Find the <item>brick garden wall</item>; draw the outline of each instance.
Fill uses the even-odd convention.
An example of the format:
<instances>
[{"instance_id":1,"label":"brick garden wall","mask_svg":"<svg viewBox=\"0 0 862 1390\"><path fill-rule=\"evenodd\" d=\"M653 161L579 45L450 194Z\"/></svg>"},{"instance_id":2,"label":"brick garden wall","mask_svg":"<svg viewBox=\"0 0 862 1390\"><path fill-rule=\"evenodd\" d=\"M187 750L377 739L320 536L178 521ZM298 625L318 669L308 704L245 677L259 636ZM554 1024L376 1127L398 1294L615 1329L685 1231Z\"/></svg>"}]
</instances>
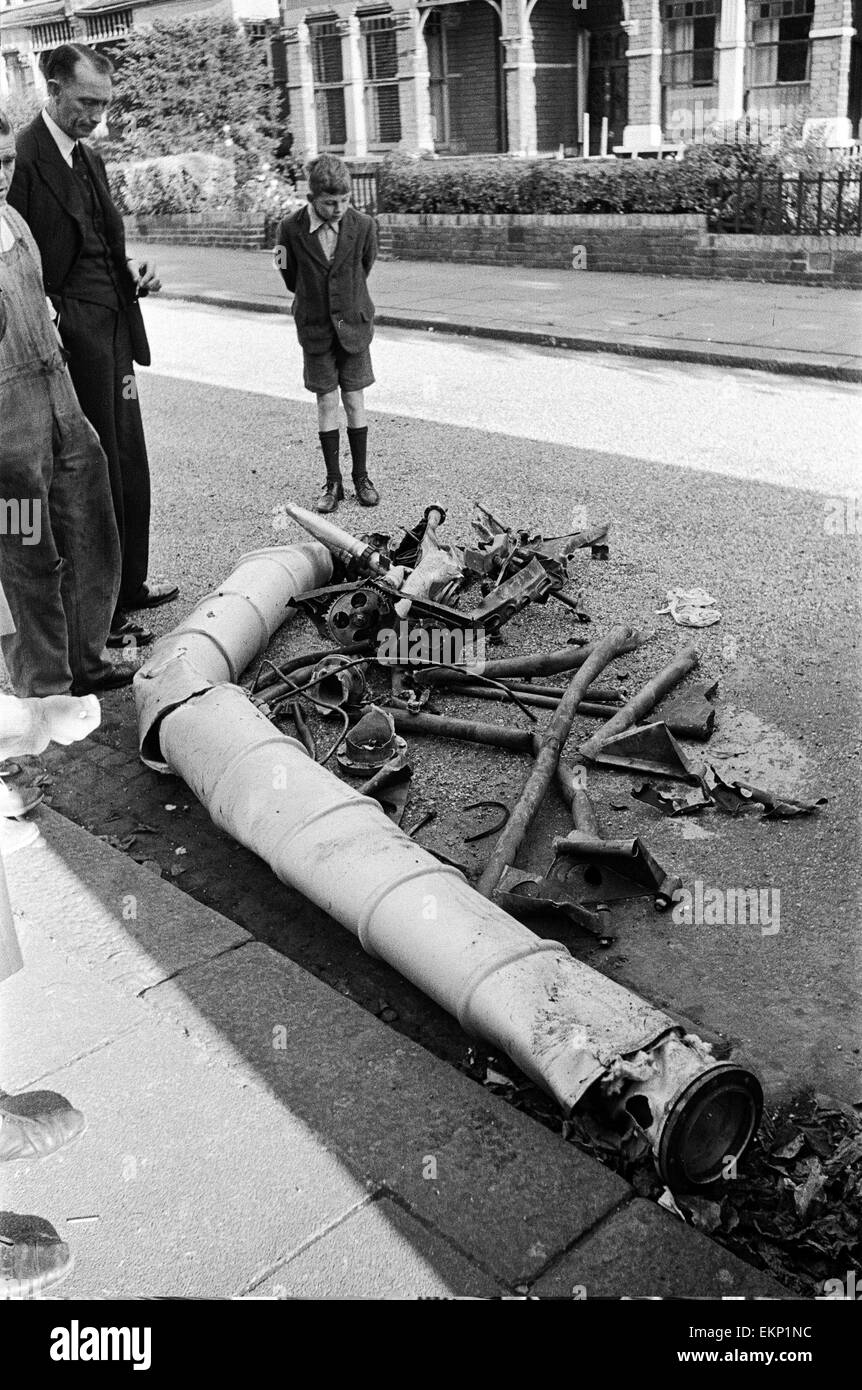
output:
<instances>
[{"instance_id":1,"label":"brick garden wall","mask_svg":"<svg viewBox=\"0 0 862 1390\"><path fill-rule=\"evenodd\" d=\"M397 260L410 259L595 271L839 285L862 288L862 237L764 236L709 233L702 214L668 215L498 215L380 214L379 219L381 255Z\"/></svg>"},{"instance_id":2,"label":"brick garden wall","mask_svg":"<svg viewBox=\"0 0 862 1390\"><path fill-rule=\"evenodd\" d=\"M175 214L156 216L137 215L124 217L127 238L162 244L212 246L236 249L259 250L271 244L267 226L262 218L199 213L195 214Z\"/></svg>"}]
</instances>

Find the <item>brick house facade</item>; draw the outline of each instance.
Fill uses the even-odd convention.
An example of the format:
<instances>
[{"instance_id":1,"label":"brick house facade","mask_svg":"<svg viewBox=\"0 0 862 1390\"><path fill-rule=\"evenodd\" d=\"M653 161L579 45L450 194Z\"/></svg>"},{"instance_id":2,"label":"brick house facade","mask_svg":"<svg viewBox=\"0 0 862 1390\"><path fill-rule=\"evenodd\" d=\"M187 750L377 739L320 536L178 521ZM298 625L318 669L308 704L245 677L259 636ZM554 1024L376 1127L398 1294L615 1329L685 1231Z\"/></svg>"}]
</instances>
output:
<instances>
[{"instance_id":1,"label":"brick house facade","mask_svg":"<svg viewBox=\"0 0 862 1390\"><path fill-rule=\"evenodd\" d=\"M861 78L859 0L445 0L358 4L353 0L299 7L281 0L0 0L0 100L43 87L38 63L42 52L69 38L99 47L153 21L199 14L233 16L266 44L274 80L282 89L298 149L307 157L325 148L359 159L399 148L413 152L583 155L651 149L664 143L698 141L709 128L748 116L765 136L790 123L814 122L829 143L842 144L859 133Z\"/></svg>"},{"instance_id":2,"label":"brick house facade","mask_svg":"<svg viewBox=\"0 0 862 1390\"><path fill-rule=\"evenodd\" d=\"M310 154L326 148L358 159L394 148L445 153L578 154L646 149L670 142L698 140L717 123L734 123L747 114L765 136L791 123L816 122L829 143L842 144L857 134L859 118L859 32L856 0L442 0L436 3L357 4L352 0L302 8L282 3L288 90L297 146Z\"/></svg>"}]
</instances>

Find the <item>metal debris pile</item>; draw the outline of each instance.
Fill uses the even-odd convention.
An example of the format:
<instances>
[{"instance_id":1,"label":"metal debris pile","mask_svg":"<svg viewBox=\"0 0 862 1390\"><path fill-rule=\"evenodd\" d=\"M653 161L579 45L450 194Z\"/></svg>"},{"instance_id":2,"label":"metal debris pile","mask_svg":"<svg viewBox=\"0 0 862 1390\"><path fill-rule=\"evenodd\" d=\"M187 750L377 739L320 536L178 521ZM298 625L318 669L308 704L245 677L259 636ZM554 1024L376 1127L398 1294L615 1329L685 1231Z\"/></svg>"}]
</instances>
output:
<instances>
[{"instance_id":1,"label":"metal debris pile","mask_svg":"<svg viewBox=\"0 0 862 1390\"><path fill-rule=\"evenodd\" d=\"M327 519L289 503L282 509L335 556L333 582L293 601L326 644L283 663L264 660L251 689L254 702L279 728L292 730L313 758L354 780L409 834L417 836L437 819L437 807L410 808L415 786L411 747L415 737L462 741L532 755L533 766L517 799L467 801L447 821L449 835L422 838L423 847L476 882L478 889L517 916L563 918L607 946L613 939L609 913L613 902L649 897L660 912L672 905L682 881L660 865L640 838L605 837L586 789L587 768L594 766L686 784L670 791L640 779L630 793L665 816L692 816L711 806L736 817L753 805L766 819L808 814L825 802L800 803L743 783L729 781L677 740L706 743L714 732L716 681L699 682L665 703L659 720L649 716L699 664L697 650L688 646L631 697L600 678L614 659L649 642L652 632L620 627L592 642L582 633L591 620L580 592L570 592L576 558L606 559L609 549L607 521L556 537L507 525L477 501L472 517L473 543L458 547L440 540L447 513L436 503L397 539L378 531L357 538ZM509 657L488 654L516 613L550 602L564 606L577 626L563 649ZM545 866L531 872L515 865L526 834L554 782L572 818L572 832L552 841ZM445 696L512 704L513 721L505 724L442 715L434 702ZM577 715L602 721L596 732L580 744L574 764L560 759ZM480 872L466 848L495 835L497 840Z\"/></svg>"}]
</instances>

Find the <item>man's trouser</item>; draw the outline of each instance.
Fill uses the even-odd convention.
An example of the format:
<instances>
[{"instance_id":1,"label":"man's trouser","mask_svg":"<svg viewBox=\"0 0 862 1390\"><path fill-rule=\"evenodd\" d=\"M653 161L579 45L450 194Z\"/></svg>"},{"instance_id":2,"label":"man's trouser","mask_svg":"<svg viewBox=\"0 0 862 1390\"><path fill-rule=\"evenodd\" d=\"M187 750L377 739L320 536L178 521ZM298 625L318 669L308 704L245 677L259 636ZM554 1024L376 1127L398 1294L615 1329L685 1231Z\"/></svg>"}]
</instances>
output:
<instances>
[{"instance_id":1,"label":"man's trouser","mask_svg":"<svg viewBox=\"0 0 862 1390\"><path fill-rule=\"evenodd\" d=\"M0 639L15 694L24 697L68 693L73 683L92 683L112 669L104 649L119 588L120 555L106 460L95 433L79 406L66 370L22 376L0 384L0 507L0 579L17 631Z\"/></svg>"},{"instance_id":2,"label":"man's trouser","mask_svg":"<svg viewBox=\"0 0 862 1390\"><path fill-rule=\"evenodd\" d=\"M147 578L150 517L150 481L147 451L134 372L131 340L126 313L67 297L60 304L60 331L68 356L68 367L81 407L96 430L107 458L122 556L119 609L134 602Z\"/></svg>"}]
</instances>

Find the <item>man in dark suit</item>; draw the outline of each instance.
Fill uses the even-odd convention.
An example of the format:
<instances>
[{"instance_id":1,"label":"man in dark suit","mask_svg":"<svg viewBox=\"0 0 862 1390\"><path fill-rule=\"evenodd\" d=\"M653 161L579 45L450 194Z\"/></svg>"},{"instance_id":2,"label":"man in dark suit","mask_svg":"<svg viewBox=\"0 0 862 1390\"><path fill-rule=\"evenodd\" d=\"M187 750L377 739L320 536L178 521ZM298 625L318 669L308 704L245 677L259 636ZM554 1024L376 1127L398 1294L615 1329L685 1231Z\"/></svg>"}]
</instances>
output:
<instances>
[{"instance_id":1,"label":"man in dark suit","mask_svg":"<svg viewBox=\"0 0 862 1390\"><path fill-rule=\"evenodd\" d=\"M65 44L51 52L44 65L49 97L45 110L17 136L17 166L7 201L28 223L41 253L46 291L59 314L59 329L76 393L85 414L96 429L109 463L112 492L122 547L121 587L109 645L120 646L151 641L153 636L128 616L129 612L170 602L178 596L176 586L147 583L150 509L149 467L133 364L150 365L150 355L138 297L161 287L152 264L136 265L127 258L122 219L111 199L104 163L95 151L82 142L102 120L112 95L112 64L102 55L81 45Z\"/></svg>"}]
</instances>

